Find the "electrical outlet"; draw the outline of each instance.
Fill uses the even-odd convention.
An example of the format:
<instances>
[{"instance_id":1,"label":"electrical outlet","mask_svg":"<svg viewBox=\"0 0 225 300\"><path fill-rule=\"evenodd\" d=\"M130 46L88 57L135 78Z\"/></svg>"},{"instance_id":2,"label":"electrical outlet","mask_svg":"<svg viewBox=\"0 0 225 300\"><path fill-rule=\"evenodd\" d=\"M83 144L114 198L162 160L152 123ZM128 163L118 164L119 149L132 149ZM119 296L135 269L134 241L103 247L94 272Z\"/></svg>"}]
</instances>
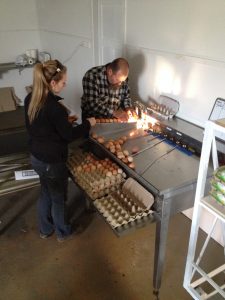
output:
<instances>
[{"instance_id":1,"label":"electrical outlet","mask_svg":"<svg viewBox=\"0 0 225 300\"><path fill-rule=\"evenodd\" d=\"M82 41L81 44L82 47L91 48L91 44L90 41Z\"/></svg>"}]
</instances>

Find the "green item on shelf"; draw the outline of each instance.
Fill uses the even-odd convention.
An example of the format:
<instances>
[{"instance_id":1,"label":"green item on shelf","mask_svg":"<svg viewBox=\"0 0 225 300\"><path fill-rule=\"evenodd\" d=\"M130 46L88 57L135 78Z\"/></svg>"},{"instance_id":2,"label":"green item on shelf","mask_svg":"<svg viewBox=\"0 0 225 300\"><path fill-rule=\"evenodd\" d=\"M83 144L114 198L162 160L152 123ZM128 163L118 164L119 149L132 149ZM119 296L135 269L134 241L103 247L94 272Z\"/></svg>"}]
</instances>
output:
<instances>
[{"instance_id":1,"label":"green item on shelf","mask_svg":"<svg viewBox=\"0 0 225 300\"><path fill-rule=\"evenodd\" d=\"M214 173L216 177L220 179L221 181L225 182L225 166L222 166L218 168L215 173Z\"/></svg>"},{"instance_id":2,"label":"green item on shelf","mask_svg":"<svg viewBox=\"0 0 225 300\"><path fill-rule=\"evenodd\" d=\"M213 188L214 188L218 191L219 191L224 194L225 194L225 183L222 182L217 179L213 179L211 182Z\"/></svg>"},{"instance_id":3,"label":"green item on shelf","mask_svg":"<svg viewBox=\"0 0 225 300\"><path fill-rule=\"evenodd\" d=\"M215 198L216 201L223 205L225 205L225 195L221 193L220 192L215 190L211 190L210 193L213 198Z\"/></svg>"}]
</instances>

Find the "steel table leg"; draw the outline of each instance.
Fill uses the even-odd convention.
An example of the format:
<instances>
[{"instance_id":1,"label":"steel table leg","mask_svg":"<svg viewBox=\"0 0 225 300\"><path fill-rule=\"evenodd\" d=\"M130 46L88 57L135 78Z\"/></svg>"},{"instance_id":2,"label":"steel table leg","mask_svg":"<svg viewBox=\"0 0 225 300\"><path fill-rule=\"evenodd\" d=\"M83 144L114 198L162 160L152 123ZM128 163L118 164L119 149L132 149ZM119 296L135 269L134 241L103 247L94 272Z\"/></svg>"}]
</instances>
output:
<instances>
[{"instance_id":1,"label":"steel table leg","mask_svg":"<svg viewBox=\"0 0 225 300\"><path fill-rule=\"evenodd\" d=\"M161 220L156 223L155 245L154 267L153 281L154 293L157 297L158 296L161 283L163 269L165 257L166 247L166 242L167 238L169 221L170 217L171 199L165 199L162 201Z\"/></svg>"}]
</instances>

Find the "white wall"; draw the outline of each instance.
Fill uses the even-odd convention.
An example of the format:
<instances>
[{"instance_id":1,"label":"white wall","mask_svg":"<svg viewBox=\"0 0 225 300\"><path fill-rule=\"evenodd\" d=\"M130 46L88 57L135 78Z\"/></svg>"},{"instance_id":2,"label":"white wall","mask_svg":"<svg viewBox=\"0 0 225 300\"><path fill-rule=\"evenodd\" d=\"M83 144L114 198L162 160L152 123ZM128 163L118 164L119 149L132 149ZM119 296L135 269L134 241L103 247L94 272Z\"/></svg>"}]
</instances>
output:
<instances>
[{"instance_id":1,"label":"white wall","mask_svg":"<svg viewBox=\"0 0 225 300\"><path fill-rule=\"evenodd\" d=\"M93 29L92 8L92 0L68 0L62 1L58 0L54 0L54 5L52 0L38 0L37 4L39 20L39 25L42 44L42 50L44 50L51 53L53 59L57 59L64 63L64 61L68 69L68 82L67 87L61 95L65 97L65 101L76 113L80 114L80 98L82 94L82 77L87 70L94 65Z\"/></svg>"},{"instance_id":2,"label":"white wall","mask_svg":"<svg viewBox=\"0 0 225 300\"><path fill-rule=\"evenodd\" d=\"M138 1L130 0L126 2L127 6L126 27L126 36L127 56L131 65L131 69L130 78L133 91L133 97L137 97L146 102L151 98L156 99L162 93L178 100L181 104L180 109L179 116L200 125L204 125L204 123L208 118L214 102L217 97L225 98L225 23L225 6L223 0L190 0L186 1L174 0L142 0Z\"/></svg>"},{"instance_id":3,"label":"white wall","mask_svg":"<svg viewBox=\"0 0 225 300\"><path fill-rule=\"evenodd\" d=\"M54 1L54 10L52 10L52 1L41 0L37 2L42 49L51 53L52 57L58 59L66 64L68 68L68 85L63 94L65 97L65 101L76 113L80 114L80 99L82 95L82 77L89 68L95 65L106 63L117 57L122 55L124 47L125 9L125 0L67 0L64 2L58 0Z\"/></svg>"},{"instance_id":4,"label":"white wall","mask_svg":"<svg viewBox=\"0 0 225 300\"><path fill-rule=\"evenodd\" d=\"M20 0L16 1L12 0L2 0L0 3L0 40L1 47L0 56L0 63L14 62L17 56L24 53L28 49L36 48L40 51L46 51L51 53L53 59L56 58L67 65L68 69L68 85L63 94L68 105L79 114L80 112L80 98L82 94L82 77L87 70L94 65L93 30L92 5L98 0L67 0L63 1L55 0ZM26 94L25 86L32 83L32 68L22 70L20 76L18 70L11 70L7 72L0 73L0 86L14 86L17 95L23 100Z\"/></svg>"},{"instance_id":5,"label":"white wall","mask_svg":"<svg viewBox=\"0 0 225 300\"><path fill-rule=\"evenodd\" d=\"M0 43L1 47L0 56L0 63L14 62L17 56L24 53L28 49L40 48L40 40L38 26L38 22L36 4L36 0L0 0ZM6 72L0 72L0 87L7 86L14 86L17 96L23 100L26 93L25 86L31 83L32 73L32 69L25 69L20 76L18 70L14 70Z\"/></svg>"},{"instance_id":6,"label":"white wall","mask_svg":"<svg viewBox=\"0 0 225 300\"><path fill-rule=\"evenodd\" d=\"M165 94L179 101L180 107L179 116L192 122L203 126L209 115L215 101L217 97L225 98L225 4L224 0L138 0L127 0L126 37L127 57L131 66L130 79L133 92L133 98L138 98L145 102L152 98L157 99L160 94ZM205 211L201 220L201 227L208 233L211 216ZM222 244L222 233L221 224L218 224L213 238ZM188 217L192 217L192 209L185 212Z\"/></svg>"},{"instance_id":7,"label":"white wall","mask_svg":"<svg viewBox=\"0 0 225 300\"><path fill-rule=\"evenodd\" d=\"M157 99L160 93L168 95L180 101L181 105L179 116L200 125L204 125L205 121L208 117L216 97L225 97L225 87L224 83L225 75L225 41L224 37L225 23L224 19L225 11L224 0L182 0L139 0L130 0L123 4L124 0L67 0L63 1L41 0L1 0L0 5L0 63L15 61L16 56L31 48L36 48L50 52L54 58L64 61L70 58L67 62L69 79L68 86L64 93L67 103L79 112L80 108L80 97L82 93L81 81L83 75L87 69L94 65L97 55L94 50L98 49L96 45L99 25L95 15L93 20L93 10L96 14L96 6L100 3L102 8L100 12L102 20L103 29L101 42L108 56L117 55L117 49L124 49L119 43L123 43L123 30L115 30L114 22L120 24L119 28L124 26L123 11L126 6L126 53L131 66L130 78L133 95L145 101L151 98ZM23 99L25 94L24 87L32 82L32 69L25 69L20 76L17 70L6 72L0 74L0 86L15 86L17 95ZM118 10L122 22L112 16L118 15Z\"/></svg>"},{"instance_id":8,"label":"white wall","mask_svg":"<svg viewBox=\"0 0 225 300\"><path fill-rule=\"evenodd\" d=\"M101 64L105 64L113 60L118 57L123 57L124 55L125 28L125 0L101 0L98 2L99 6L98 9L99 13L98 20L99 52L100 60Z\"/></svg>"},{"instance_id":9,"label":"white wall","mask_svg":"<svg viewBox=\"0 0 225 300\"><path fill-rule=\"evenodd\" d=\"M122 56L124 45L125 11L125 0L67 0L63 1L55 0L18 0L15 5L13 0L5 1L0 4L0 23L2 29L0 37L1 46L3 50L0 55L0 63L15 61L16 56L25 52L25 49L36 48L40 51L46 51L50 53L53 59L58 59L66 65L68 69L68 83L67 87L61 95L65 97L65 101L69 107L79 115L80 113L80 98L82 94L82 78L85 72L91 67L97 64L105 63L118 56ZM3 80L1 80L1 86L14 86L19 97L23 100L26 93L24 87L32 83L32 68L25 70L19 75L18 71L3 72ZM14 23L10 22L13 17L16 21ZM15 48L15 39L17 42Z\"/></svg>"}]
</instances>

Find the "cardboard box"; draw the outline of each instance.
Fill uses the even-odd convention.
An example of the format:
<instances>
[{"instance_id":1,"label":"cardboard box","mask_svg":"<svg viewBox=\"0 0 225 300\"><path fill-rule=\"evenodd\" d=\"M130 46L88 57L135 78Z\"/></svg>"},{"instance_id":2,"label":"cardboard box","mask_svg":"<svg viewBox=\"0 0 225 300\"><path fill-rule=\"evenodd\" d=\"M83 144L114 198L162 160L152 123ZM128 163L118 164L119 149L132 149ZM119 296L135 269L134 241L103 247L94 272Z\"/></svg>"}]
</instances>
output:
<instances>
[{"instance_id":1,"label":"cardboard box","mask_svg":"<svg viewBox=\"0 0 225 300\"><path fill-rule=\"evenodd\" d=\"M0 88L0 112L4 112L16 110L16 104L18 99L15 94L14 92L14 88L12 87L2 87L4 88Z\"/></svg>"},{"instance_id":2,"label":"cardboard box","mask_svg":"<svg viewBox=\"0 0 225 300\"><path fill-rule=\"evenodd\" d=\"M30 86L26 86L25 89L27 93L28 94L32 92L32 85L28 85Z\"/></svg>"}]
</instances>

